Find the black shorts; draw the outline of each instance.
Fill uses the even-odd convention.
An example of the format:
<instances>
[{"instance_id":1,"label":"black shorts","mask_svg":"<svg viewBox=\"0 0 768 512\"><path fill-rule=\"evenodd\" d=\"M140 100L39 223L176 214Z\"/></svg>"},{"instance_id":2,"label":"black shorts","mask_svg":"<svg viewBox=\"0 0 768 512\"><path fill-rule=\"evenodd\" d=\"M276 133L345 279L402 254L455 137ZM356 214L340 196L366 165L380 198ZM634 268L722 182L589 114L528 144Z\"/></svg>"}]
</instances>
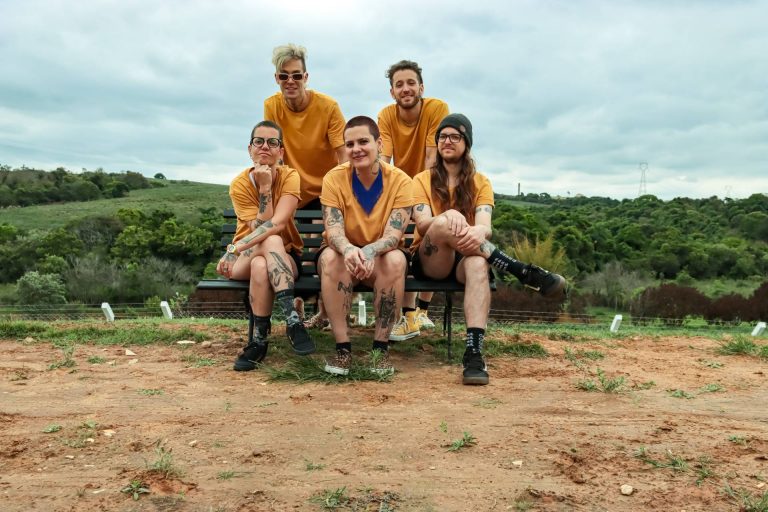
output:
<instances>
[{"instance_id":1,"label":"black shorts","mask_svg":"<svg viewBox=\"0 0 768 512\"><path fill-rule=\"evenodd\" d=\"M411 257L411 272L415 279L420 280L429 280L438 282L447 281L456 281L456 272L459 262L465 257L457 251L455 251L455 256L453 265L450 272L445 278L439 279L433 278L428 276L424 273L418 250ZM495 275L490 265L488 269L489 281L491 282L495 282Z\"/></svg>"},{"instance_id":2,"label":"black shorts","mask_svg":"<svg viewBox=\"0 0 768 512\"><path fill-rule=\"evenodd\" d=\"M319 261L320 254L326 249L335 250L326 245L322 245L315 254L314 259L316 269ZM406 269L410 268L411 256L409 252L404 249L399 248L396 250L400 250L406 258ZM406 270L406 276L410 273ZM319 272L318 275L319 277Z\"/></svg>"}]
</instances>

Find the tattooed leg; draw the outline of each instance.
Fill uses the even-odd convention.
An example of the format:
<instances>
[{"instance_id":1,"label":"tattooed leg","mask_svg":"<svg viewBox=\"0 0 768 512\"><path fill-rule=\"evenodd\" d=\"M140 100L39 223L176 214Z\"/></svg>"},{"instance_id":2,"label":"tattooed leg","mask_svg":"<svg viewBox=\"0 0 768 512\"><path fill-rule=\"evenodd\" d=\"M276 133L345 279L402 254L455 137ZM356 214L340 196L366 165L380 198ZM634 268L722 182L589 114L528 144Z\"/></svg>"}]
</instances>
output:
<instances>
[{"instance_id":1,"label":"tattooed leg","mask_svg":"<svg viewBox=\"0 0 768 512\"><path fill-rule=\"evenodd\" d=\"M375 291L374 300L374 309L377 317L374 340L388 340L395 321L399 316L403 298L404 285L407 262L405 257L400 250L393 250L376 258L376 262L373 277L375 282L371 283Z\"/></svg>"},{"instance_id":2,"label":"tattooed leg","mask_svg":"<svg viewBox=\"0 0 768 512\"><path fill-rule=\"evenodd\" d=\"M346 269L343 258L340 254L331 248L327 248L320 255L319 262L321 285L321 294L336 342L340 343L349 341L347 323L346 319L351 301L354 284L353 278Z\"/></svg>"}]
</instances>

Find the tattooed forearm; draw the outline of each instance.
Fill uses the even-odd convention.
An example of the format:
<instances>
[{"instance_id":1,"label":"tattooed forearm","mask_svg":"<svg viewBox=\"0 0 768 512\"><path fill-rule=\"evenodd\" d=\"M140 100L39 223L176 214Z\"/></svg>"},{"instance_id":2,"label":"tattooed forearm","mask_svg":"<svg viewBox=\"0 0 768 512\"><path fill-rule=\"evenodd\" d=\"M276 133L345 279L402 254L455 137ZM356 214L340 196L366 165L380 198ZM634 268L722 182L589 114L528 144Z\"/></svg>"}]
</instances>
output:
<instances>
[{"instance_id":1,"label":"tattooed forearm","mask_svg":"<svg viewBox=\"0 0 768 512\"><path fill-rule=\"evenodd\" d=\"M395 291L393 287L388 291L382 291L379 297L377 319L379 328L385 328L389 327L394 323L395 317L395 304L396 306Z\"/></svg>"},{"instance_id":2,"label":"tattooed forearm","mask_svg":"<svg viewBox=\"0 0 768 512\"><path fill-rule=\"evenodd\" d=\"M263 214L267 210L267 206L271 204L271 191L266 193L259 193L259 214Z\"/></svg>"},{"instance_id":3,"label":"tattooed forearm","mask_svg":"<svg viewBox=\"0 0 768 512\"><path fill-rule=\"evenodd\" d=\"M267 220L239 242L244 245L246 245L250 242L258 238L268 231L270 228L274 227L271 220Z\"/></svg>"},{"instance_id":4,"label":"tattooed forearm","mask_svg":"<svg viewBox=\"0 0 768 512\"><path fill-rule=\"evenodd\" d=\"M265 223L266 221L257 218L250 222L250 226L251 230L254 230Z\"/></svg>"},{"instance_id":5,"label":"tattooed forearm","mask_svg":"<svg viewBox=\"0 0 768 512\"><path fill-rule=\"evenodd\" d=\"M294 286L293 273L291 268L278 253L270 252L270 254L272 260L269 271L269 277L274 289L277 289L279 285L283 282L287 284L287 288L292 289Z\"/></svg>"},{"instance_id":6,"label":"tattooed forearm","mask_svg":"<svg viewBox=\"0 0 768 512\"><path fill-rule=\"evenodd\" d=\"M350 250L354 248L354 247L345 236L341 234L330 234L328 237L328 242L331 247L337 250L340 254L345 255ZM338 230L334 230L335 233Z\"/></svg>"},{"instance_id":7,"label":"tattooed forearm","mask_svg":"<svg viewBox=\"0 0 768 512\"><path fill-rule=\"evenodd\" d=\"M346 285L340 281L338 284L337 290L343 292L344 296L344 310L347 314L351 310L351 306L353 294L353 290L354 286L351 282Z\"/></svg>"},{"instance_id":8,"label":"tattooed forearm","mask_svg":"<svg viewBox=\"0 0 768 512\"><path fill-rule=\"evenodd\" d=\"M343 216L341 212L338 208L322 206L322 210L323 218L326 228L329 228L335 226L339 226L344 227L344 223Z\"/></svg>"},{"instance_id":9,"label":"tattooed forearm","mask_svg":"<svg viewBox=\"0 0 768 512\"><path fill-rule=\"evenodd\" d=\"M432 244L429 235L425 235L424 240L424 254L428 257L438 252L438 246Z\"/></svg>"},{"instance_id":10,"label":"tattooed forearm","mask_svg":"<svg viewBox=\"0 0 768 512\"><path fill-rule=\"evenodd\" d=\"M486 212L490 214L491 212L492 214L492 207L487 205L482 205L484 206L480 206L475 209L475 213Z\"/></svg>"},{"instance_id":11,"label":"tattooed forearm","mask_svg":"<svg viewBox=\"0 0 768 512\"><path fill-rule=\"evenodd\" d=\"M370 260L374 257L389 251L397 247L399 240L393 236L388 236L365 246L362 249L365 258Z\"/></svg>"}]
</instances>

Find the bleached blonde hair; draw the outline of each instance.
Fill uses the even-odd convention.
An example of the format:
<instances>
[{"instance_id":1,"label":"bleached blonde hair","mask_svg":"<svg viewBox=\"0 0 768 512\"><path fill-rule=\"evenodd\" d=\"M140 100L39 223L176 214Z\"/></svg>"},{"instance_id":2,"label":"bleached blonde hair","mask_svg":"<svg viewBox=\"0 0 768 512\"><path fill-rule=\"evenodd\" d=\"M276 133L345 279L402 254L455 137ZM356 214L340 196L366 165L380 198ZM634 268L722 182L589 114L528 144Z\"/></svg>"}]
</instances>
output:
<instances>
[{"instance_id":1,"label":"bleached blonde hair","mask_svg":"<svg viewBox=\"0 0 768 512\"><path fill-rule=\"evenodd\" d=\"M303 71L306 72L306 57L307 51L305 47L289 43L289 44L278 46L273 49L272 62L275 66L276 71L279 72L286 61L297 59L301 60Z\"/></svg>"}]
</instances>

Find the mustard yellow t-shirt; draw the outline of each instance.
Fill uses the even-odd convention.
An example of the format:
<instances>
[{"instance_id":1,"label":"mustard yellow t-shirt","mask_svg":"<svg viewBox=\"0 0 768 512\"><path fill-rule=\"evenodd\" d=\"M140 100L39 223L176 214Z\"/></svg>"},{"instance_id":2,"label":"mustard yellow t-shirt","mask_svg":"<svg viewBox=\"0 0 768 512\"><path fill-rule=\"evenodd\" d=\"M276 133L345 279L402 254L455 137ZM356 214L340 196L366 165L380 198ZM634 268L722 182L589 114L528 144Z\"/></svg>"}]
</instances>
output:
<instances>
[{"instance_id":1,"label":"mustard yellow t-shirt","mask_svg":"<svg viewBox=\"0 0 768 512\"><path fill-rule=\"evenodd\" d=\"M302 112L293 112L287 106L280 91L264 101L264 119L277 123L283 131L283 141L285 150L284 163L298 171L301 179L301 193L299 207L303 206L320 195L323 177L327 171L339 163L334 149L344 145L343 133L345 121L337 102L329 96L315 91L307 91L311 98L308 105Z\"/></svg>"},{"instance_id":2,"label":"mustard yellow t-shirt","mask_svg":"<svg viewBox=\"0 0 768 512\"><path fill-rule=\"evenodd\" d=\"M230 186L229 193L237 218L237 227L233 242L240 240L251 232L248 222L256 219L260 206L258 189L254 185L250 179L249 174L253 167L249 167L235 177ZM273 211L282 196L291 195L300 198L300 179L298 171L287 166L277 166L276 179L271 188ZM292 252L301 255L303 244L292 217L287 223L285 228L280 234L287 252Z\"/></svg>"},{"instance_id":3,"label":"mustard yellow t-shirt","mask_svg":"<svg viewBox=\"0 0 768 512\"><path fill-rule=\"evenodd\" d=\"M433 200L431 190L431 171L426 170L416 175L413 179L414 198L413 199L414 205L425 204L429 206L432 212L433 217L441 214L445 211ZM483 174L476 172L474 177L475 195L474 193L473 207L484 205L494 206L494 197L492 187L489 179ZM415 253L421 241L421 237L417 229L414 233L414 240L410 248L411 252ZM453 202L453 187L449 191L449 197Z\"/></svg>"},{"instance_id":4,"label":"mustard yellow t-shirt","mask_svg":"<svg viewBox=\"0 0 768 512\"><path fill-rule=\"evenodd\" d=\"M392 156L392 163L412 177L424 170L426 147L436 147L435 134L440 123L449 113L448 105L441 100L434 98L424 98L418 122L412 126L405 125L398 117L396 104L392 104L381 110L378 116L378 125L380 129L383 145L383 155Z\"/></svg>"},{"instance_id":5,"label":"mustard yellow t-shirt","mask_svg":"<svg viewBox=\"0 0 768 512\"><path fill-rule=\"evenodd\" d=\"M382 192L370 215L366 213L357 200L352 188L352 170L349 162L337 166L329 171L323 180L323 186L320 200L322 205L339 209L343 215L346 235L349 241L358 248L380 239L383 235L393 209L411 207L413 203L412 180L401 169L381 161L383 186ZM324 244L328 244L327 233L324 232ZM404 246L401 238L400 247Z\"/></svg>"}]
</instances>

